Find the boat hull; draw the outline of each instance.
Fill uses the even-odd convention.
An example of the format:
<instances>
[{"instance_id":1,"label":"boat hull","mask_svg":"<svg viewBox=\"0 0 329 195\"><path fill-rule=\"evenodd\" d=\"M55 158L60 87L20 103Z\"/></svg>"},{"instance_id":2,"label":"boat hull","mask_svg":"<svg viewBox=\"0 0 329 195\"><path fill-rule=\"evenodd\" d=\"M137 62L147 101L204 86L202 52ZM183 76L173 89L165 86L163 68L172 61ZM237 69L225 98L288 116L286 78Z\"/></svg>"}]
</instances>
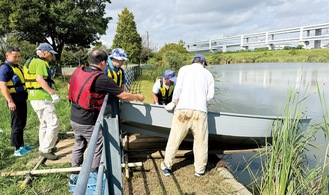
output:
<instances>
[{"instance_id":1,"label":"boat hull","mask_svg":"<svg viewBox=\"0 0 329 195\"><path fill-rule=\"evenodd\" d=\"M222 112L208 112L208 119L209 139L210 143L218 145L220 147L231 145L243 147L244 146L261 146L268 142L270 142L272 137L272 130L276 124L277 127L283 121L283 117L269 116L250 115ZM122 129L129 133L137 133L154 136L168 138L170 131L173 116L174 112L165 110L163 105L159 105L135 102L122 102L121 109ZM310 119L303 119L301 125L306 127L310 121ZM189 141L193 139L192 135L188 134L185 140Z\"/></svg>"}]
</instances>

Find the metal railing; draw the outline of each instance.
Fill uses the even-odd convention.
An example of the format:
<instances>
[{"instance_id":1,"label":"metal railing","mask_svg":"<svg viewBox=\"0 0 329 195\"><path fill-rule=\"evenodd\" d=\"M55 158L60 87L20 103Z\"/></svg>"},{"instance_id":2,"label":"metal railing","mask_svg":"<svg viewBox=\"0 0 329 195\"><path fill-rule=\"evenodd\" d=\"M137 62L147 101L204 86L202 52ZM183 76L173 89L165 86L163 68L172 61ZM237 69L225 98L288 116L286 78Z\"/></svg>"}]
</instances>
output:
<instances>
[{"instance_id":1,"label":"metal railing","mask_svg":"<svg viewBox=\"0 0 329 195\"><path fill-rule=\"evenodd\" d=\"M81 170L79 174L79 177L73 193L75 195L80 195L85 194L87 188L91 165L93 160L94 153L96 148L97 139L100 131L102 130L103 136L103 147L102 156L98 172L97 179L95 195L106 194L123 194L122 182L121 167L121 151L119 134L118 115L114 119L109 111L108 95L106 95L105 99L96 122L92 136L90 140ZM105 183L104 180L104 175L105 177Z\"/></svg>"},{"instance_id":2,"label":"metal railing","mask_svg":"<svg viewBox=\"0 0 329 195\"><path fill-rule=\"evenodd\" d=\"M276 30L264 32L259 32L255 33L238 35L234 36L226 36L214 39L205 40L186 43L186 47L188 52L217 52L221 51L224 52L228 51L247 50L254 48L264 47L268 47L270 49L282 49L286 45L301 45L305 48L322 48L321 43L328 43L329 39L329 23L328 23L314 25L298 27L293 28ZM310 46L310 42L314 42L314 46Z\"/></svg>"}]
</instances>

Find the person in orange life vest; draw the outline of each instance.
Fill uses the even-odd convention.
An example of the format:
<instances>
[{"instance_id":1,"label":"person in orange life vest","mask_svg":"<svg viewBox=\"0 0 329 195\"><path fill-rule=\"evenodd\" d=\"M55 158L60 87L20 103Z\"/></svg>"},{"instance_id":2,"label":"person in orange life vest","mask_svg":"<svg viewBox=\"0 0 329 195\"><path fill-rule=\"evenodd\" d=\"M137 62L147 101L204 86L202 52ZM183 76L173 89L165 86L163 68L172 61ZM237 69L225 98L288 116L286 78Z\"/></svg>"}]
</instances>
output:
<instances>
[{"instance_id":1,"label":"person in orange life vest","mask_svg":"<svg viewBox=\"0 0 329 195\"><path fill-rule=\"evenodd\" d=\"M152 89L154 102L155 104L164 105L162 104L166 105L172 101L172 97L176 80L176 77L174 71L170 70L166 70L163 76L158 79L157 80L154 84Z\"/></svg>"},{"instance_id":2,"label":"person in orange life vest","mask_svg":"<svg viewBox=\"0 0 329 195\"><path fill-rule=\"evenodd\" d=\"M24 145L24 129L26 125L27 115L27 104L26 102L28 94L25 86L25 82L22 69L18 64L20 59L20 51L17 47L9 46L6 52L6 60L0 66L0 88L3 95L7 101L8 109L10 110L11 118L11 145L15 147L14 156L23 156L29 153L33 146Z\"/></svg>"},{"instance_id":3,"label":"person in orange life vest","mask_svg":"<svg viewBox=\"0 0 329 195\"><path fill-rule=\"evenodd\" d=\"M134 100L143 101L145 97L141 94L133 94L126 92L120 87L110 78L106 75L103 72L106 67L108 56L105 51L97 49L90 52L89 57L90 66L85 68L79 67L74 71L70 79L69 86L69 98L72 103L71 110L70 123L74 131L75 140L74 143L71 160L72 167L78 167L82 165L84 153L91 138L98 115L106 94L125 100ZM103 145L102 133L100 132L98 138L93 162L91 168L91 172L97 171L99 166Z\"/></svg>"}]
</instances>

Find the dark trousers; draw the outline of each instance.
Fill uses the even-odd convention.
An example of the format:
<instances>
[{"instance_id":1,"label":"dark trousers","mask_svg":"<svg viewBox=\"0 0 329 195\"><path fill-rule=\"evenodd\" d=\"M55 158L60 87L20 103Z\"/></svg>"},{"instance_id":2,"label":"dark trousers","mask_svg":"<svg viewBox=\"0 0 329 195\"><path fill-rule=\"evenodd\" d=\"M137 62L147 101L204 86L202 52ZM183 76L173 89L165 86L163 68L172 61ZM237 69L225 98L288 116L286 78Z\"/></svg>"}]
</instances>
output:
<instances>
[{"instance_id":1,"label":"dark trousers","mask_svg":"<svg viewBox=\"0 0 329 195\"><path fill-rule=\"evenodd\" d=\"M79 167L83 164L85 151L90 141L95 126L93 125L82 125L75 122L71 120L70 122L72 129L73 127L75 139L71 157L71 163L72 167ZM101 128L97 139L96 147L91 168L91 172L97 171L100 163L102 151L103 149L103 141L102 130Z\"/></svg>"},{"instance_id":2,"label":"dark trousers","mask_svg":"<svg viewBox=\"0 0 329 195\"><path fill-rule=\"evenodd\" d=\"M11 129L12 127L11 136L11 146L12 146L16 147L16 150L20 148L20 147L24 145L24 140L23 135L24 129L26 125L27 115L27 105L26 101L22 101L24 102L15 102L16 106L16 108L15 110L11 112Z\"/></svg>"}]
</instances>

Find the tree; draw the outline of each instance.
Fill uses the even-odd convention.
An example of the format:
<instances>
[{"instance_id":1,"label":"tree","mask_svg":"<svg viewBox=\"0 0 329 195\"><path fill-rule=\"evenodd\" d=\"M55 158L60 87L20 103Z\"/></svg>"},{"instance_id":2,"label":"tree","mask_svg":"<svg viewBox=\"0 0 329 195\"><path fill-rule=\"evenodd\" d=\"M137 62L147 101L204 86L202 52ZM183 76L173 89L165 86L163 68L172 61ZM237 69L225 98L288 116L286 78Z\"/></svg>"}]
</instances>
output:
<instances>
[{"instance_id":1,"label":"tree","mask_svg":"<svg viewBox=\"0 0 329 195\"><path fill-rule=\"evenodd\" d=\"M6 50L8 46L15 46L19 48L21 52L20 51L21 55L19 64L22 65L26 62L26 60L36 54L36 45L31 43L27 41L21 41L17 36L13 35L8 35L1 38L0 39L0 50L1 52L0 57L0 61L4 61L5 60L5 56Z\"/></svg>"},{"instance_id":2,"label":"tree","mask_svg":"<svg viewBox=\"0 0 329 195\"><path fill-rule=\"evenodd\" d=\"M177 43L173 43L165 44L165 46L160 49L156 54L157 61L158 60L162 60L164 56L167 52L172 51L182 54L184 54L188 53L185 47L184 48L185 43L181 40Z\"/></svg>"},{"instance_id":3,"label":"tree","mask_svg":"<svg viewBox=\"0 0 329 195\"><path fill-rule=\"evenodd\" d=\"M140 62L143 63L147 63L148 60L154 56L154 54L152 50L150 48L143 46L141 51L140 58Z\"/></svg>"},{"instance_id":4,"label":"tree","mask_svg":"<svg viewBox=\"0 0 329 195\"><path fill-rule=\"evenodd\" d=\"M118 15L118 20L117 25L116 34L113 41L112 48L112 49L117 48L121 48L125 50L126 50L128 57L132 63L139 63L140 61L140 56L142 48L142 41L141 37L138 33L136 28L136 24L134 21L134 15L126 8L124 8L121 13L121 14Z\"/></svg>"},{"instance_id":5,"label":"tree","mask_svg":"<svg viewBox=\"0 0 329 195\"><path fill-rule=\"evenodd\" d=\"M91 44L95 44L98 39L99 41L99 36L105 34L108 23L112 18L110 17L104 17L106 4L112 2L109 0L82 0L56 0L52 1L46 0L24 0L16 1L0 0L0 10L5 12L0 12L0 22L6 21L4 27L0 27L0 33L7 32L13 32L23 40L26 40L34 44L45 42L50 43L58 53L56 56L56 61L60 62L62 52L64 48L65 44L69 45L89 48Z\"/></svg>"}]
</instances>

